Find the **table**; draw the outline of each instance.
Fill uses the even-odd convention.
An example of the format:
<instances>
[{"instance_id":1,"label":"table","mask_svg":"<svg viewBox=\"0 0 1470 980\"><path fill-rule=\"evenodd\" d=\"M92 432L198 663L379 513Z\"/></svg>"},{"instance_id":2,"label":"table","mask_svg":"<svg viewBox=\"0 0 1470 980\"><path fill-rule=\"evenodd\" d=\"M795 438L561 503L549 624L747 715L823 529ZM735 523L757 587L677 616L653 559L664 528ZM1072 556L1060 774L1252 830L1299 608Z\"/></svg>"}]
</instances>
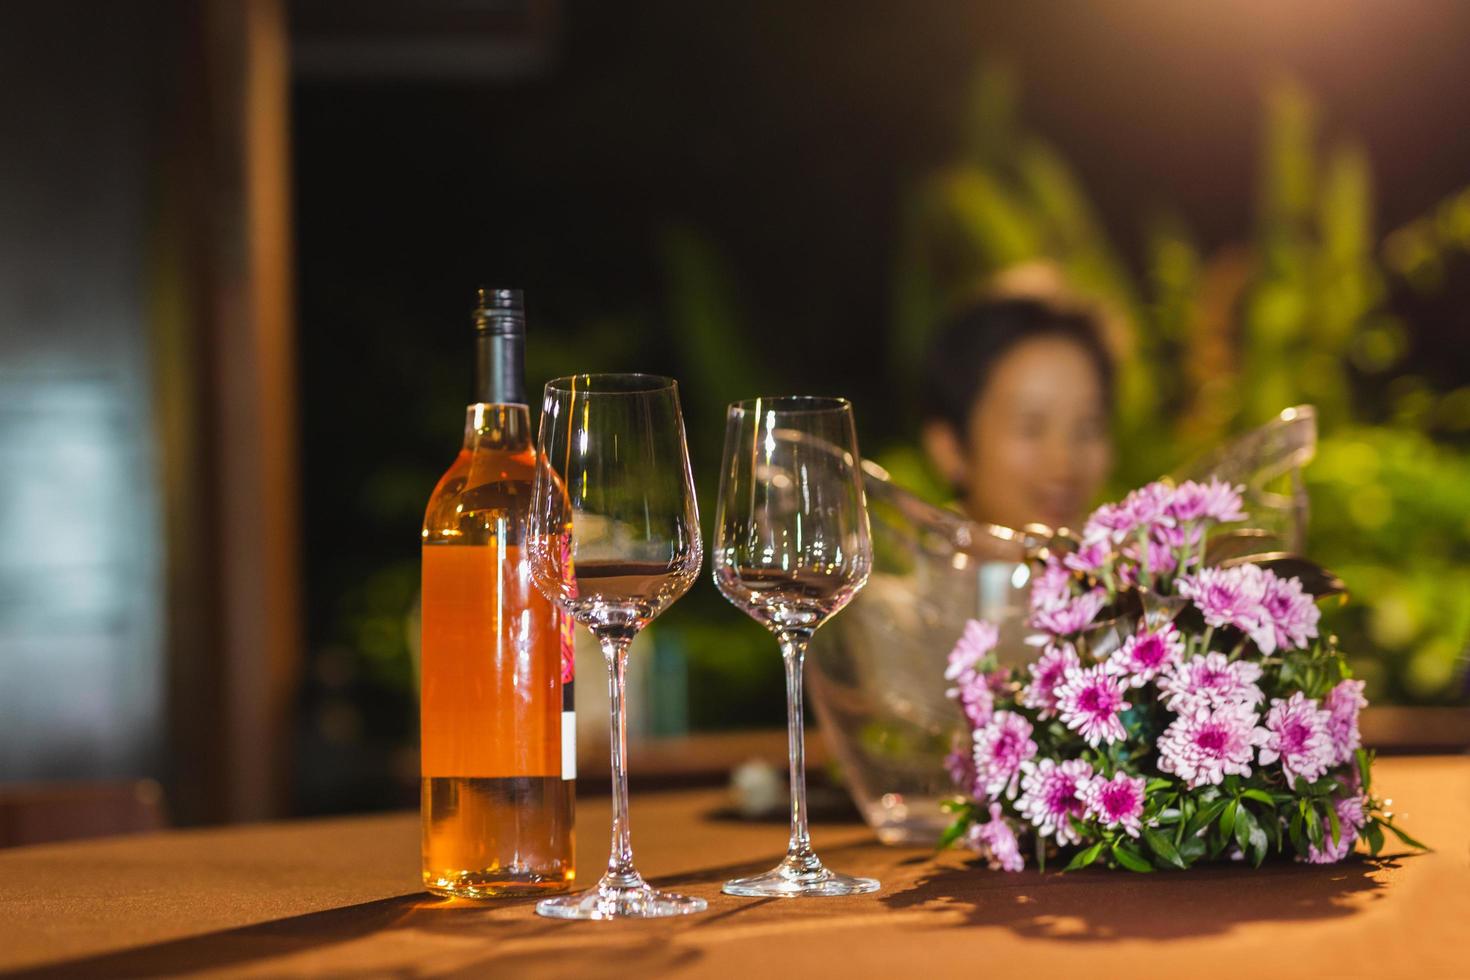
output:
<instances>
[{"instance_id":1,"label":"table","mask_svg":"<svg viewBox=\"0 0 1470 980\"><path fill-rule=\"evenodd\" d=\"M784 845L783 825L742 823L721 813L725 797L714 789L634 795L632 831L641 869L659 882L710 899L709 913L653 922L563 923L537 918L528 901L494 905L442 902L417 892L417 816L401 814L162 833L0 852L0 976L199 976L791 977L1072 975L1082 977L1316 975L1445 977L1470 975L1461 937L1470 914L1470 757L1403 757L1380 760L1376 781L1415 834L1438 847L1435 853L1322 867L1276 864L1255 872L1236 866L1140 876L1094 869L1073 875L987 872L965 854L883 847L860 825L816 825L817 850L836 868L882 878L878 895L808 901L735 899L718 892L724 878L774 864ZM606 846L607 800L582 800L580 854L585 879L599 872Z\"/></svg>"}]
</instances>

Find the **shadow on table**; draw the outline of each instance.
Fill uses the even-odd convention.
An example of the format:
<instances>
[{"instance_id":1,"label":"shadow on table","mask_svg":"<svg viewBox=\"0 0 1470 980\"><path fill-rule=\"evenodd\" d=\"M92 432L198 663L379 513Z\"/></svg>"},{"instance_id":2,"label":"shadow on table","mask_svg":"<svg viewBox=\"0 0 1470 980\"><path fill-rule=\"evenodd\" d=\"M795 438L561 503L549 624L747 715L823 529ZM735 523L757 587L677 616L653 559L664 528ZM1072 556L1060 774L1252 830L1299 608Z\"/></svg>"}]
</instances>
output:
<instances>
[{"instance_id":1,"label":"shadow on table","mask_svg":"<svg viewBox=\"0 0 1470 980\"><path fill-rule=\"evenodd\" d=\"M1337 918L1355 915L1380 898L1385 884L1378 871L1397 867L1397 859L1354 859L1335 865L1268 864L1260 869L1224 865L1196 868L1187 873L1138 874L1098 869L1066 874L1029 871L1012 874L987 871L983 862L943 870L919 879L912 887L883 898L883 905L893 909L926 908L963 911L965 924L1007 927L1022 936L1054 940L1095 941L1128 938L1167 940L1222 933L1246 921L1283 922Z\"/></svg>"},{"instance_id":2,"label":"shadow on table","mask_svg":"<svg viewBox=\"0 0 1470 980\"><path fill-rule=\"evenodd\" d=\"M482 976L492 967L498 975L597 978L660 972L686 966L701 955L698 950L649 940L637 923L565 923L527 915L536 898L502 900L489 904L445 900L417 893L240 927L21 971L0 973L2 980L25 978L168 977L213 970L307 972L337 975L409 975L433 960L435 976ZM731 877L767 869L780 859L779 852L766 857L650 880L660 888L716 885ZM675 930L706 926L765 903L757 902L686 919ZM835 845L832 854L873 848L873 844Z\"/></svg>"},{"instance_id":3,"label":"shadow on table","mask_svg":"<svg viewBox=\"0 0 1470 980\"><path fill-rule=\"evenodd\" d=\"M497 913L534 903L535 899L509 900L490 906L441 900L419 893L313 913L20 971L0 973L4 980L27 978L169 977L208 971L232 970L251 975L419 975L419 970L433 962L434 976L485 976L490 968L520 976L616 977L635 972L670 970L698 957L698 952L647 941L646 935L608 933L608 924L595 924L597 949L589 948L590 934L577 928L583 925ZM500 950L499 942L514 938L521 948Z\"/></svg>"}]
</instances>

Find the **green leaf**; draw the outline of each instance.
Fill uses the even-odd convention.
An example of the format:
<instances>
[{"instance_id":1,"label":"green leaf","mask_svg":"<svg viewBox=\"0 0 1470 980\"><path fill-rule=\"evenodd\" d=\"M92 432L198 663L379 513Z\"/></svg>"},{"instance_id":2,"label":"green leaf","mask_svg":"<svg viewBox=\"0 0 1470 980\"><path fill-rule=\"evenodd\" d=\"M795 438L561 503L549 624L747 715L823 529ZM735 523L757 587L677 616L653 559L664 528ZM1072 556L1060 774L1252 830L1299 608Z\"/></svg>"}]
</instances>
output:
<instances>
[{"instance_id":1,"label":"green leaf","mask_svg":"<svg viewBox=\"0 0 1470 980\"><path fill-rule=\"evenodd\" d=\"M1105 846L1103 840L1098 842L1076 854L1064 869L1064 871L1072 871L1087 867L1096 861Z\"/></svg>"},{"instance_id":2,"label":"green leaf","mask_svg":"<svg viewBox=\"0 0 1470 980\"><path fill-rule=\"evenodd\" d=\"M1249 852L1252 831L1260 829L1254 816L1248 808L1242 805L1238 807L1232 828L1232 836L1243 855Z\"/></svg>"},{"instance_id":3,"label":"green leaf","mask_svg":"<svg viewBox=\"0 0 1470 980\"><path fill-rule=\"evenodd\" d=\"M1145 827L1142 831L1142 835L1150 850L1169 865L1181 869L1185 869L1189 866L1182 858L1176 846L1164 835L1151 828Z\"/></svg>"},{"instance_id":4,"label":"green leaf","mask_svg":"<svg viewBox=\"0 0 1470 980\"><path fill-rule=\"evenodd\" d=\"M1191 865L1207 853L1207 845L1205 840L1197 836L1185 838L1178 849L1182 860Z\"/></svg>"},{"instance_id":5,"label":"green leaf","mask_svg":"<svg viewBox=\"0 0 1470 980\"><path fill-rule=\"evenodd\" d=\"M1367 796L1371 795L1371 771L1373 756L1366 749L1358 748L1355 753L1363 794Z\"/></svg>"},{"instance_id":6,"label":"green leaf","mask_svg":"<svg viewBox=\"0 0 1470 980\"><path fill-rule=\"evenodd\" d=\"M1252 788L1242 791L1241 796L1247 798L1266 804L1274 809L1276 805L1275 799L1268 793L1262 790Z\"/></svg>"},{"instance_id":7,"label":"green leaf","mask_svg":"<svg viewBox=\"0 0 1470 980\"><path fill-rule=\"evenodd\" d=\"M1315 805L1308 803L1305 810L1305 820L1307 835L1312 845L1320 849L1323 844L1323 836L1321 822Z\"/></svg>"},{"instance_id":8,"label":"green leaf","mask_svg":"<svg viewBox=\"0 0 1470 980\"><path fill-rule=\"evenodd\" d=\"M1387 820L1380 820L1379 822L1390 831L1403 843L1408 846L1425 851L1431 851L1432 849L1412 837Z\"/></svg>"},{"instance_id":9,"label":"green leaf","mask_svg":"<svg viewBox=\"0 0 1470 980\"><path fill-rule=\"evenodd\" d=\"M1289 837L1296 853L1304 857L1308 855L1309 851L1303 833L1304 818L1302 812L1293 815L1289 825Z\"/></svg>"},{"instance_id":10,"label":"green leaf","mask_svg":"<svg viewBox=\"0 0 1470 980\"><path fill-rule=\"evenodd\" d=\"M1152 872L1154 870L1148 862L1133 848L1121 838L1113 842L1111 850L1112 855L1118 863L1129 870L1142 873Z\"/></svg>"},{"instance_id":11,"label":"green leaf","mask_svg":"<svg viewBox=\"0 0 1470 980\"><path fill-rule=\"evenodd\" d=\"M944 850L950 847L965 833L971 821L967 817L954 820L943 832L937 846L937 850Z\"/></svg>"},{"instance_id":12,"label":"green leaf","mask_svg":"<svg viewBox=\"0 0 1470 980\"><path fill-rule=\"evenodd\" d=\"M1371 820L1364 829L1364 835L1370 847L1371 854L1376 857L1382 849L1384 842L1384 836L1378 820Z\"/></svg>"},{"instance_id":13,"label":"green leaf","mask_svg":"<svg viewBox=\"0 0 1470 980\"><path fill-rule=\"evenodd\" d=\"M1263 820L1262 825L1269 839L1270 845L1278 852L1282 850L1283 838L1282 820L1273 812L1269 817Z\"/></svg>"},{"instance_id":14,"label":"green leaf","mask_svg":"<svg viewBox=\"0 0 1470 980\"><path fill-rule=\"evenodd\" d=\"M1158 791L1169 789L1173 784L1172 780L1165 778L1155 778L1147 782L1145 789L1146 795L1151 795Z\"/></svg>"},{"instance_id":15,"label":"green leaf","mask_svg":"<svg viewBox=\"0 0 1470 980\"><path fill-rule=\"evenodd\" d=\"M1185 832L1186 836L1192 836L1202 829L1211 825L1231 801L1225 798L1220 798L1199 809L1191 820Z\"/></svg>"},{"instance_id":16,"label":"green leaf","mask_svg":"<svg viewBox=\"0 0 1470 980\"><path fill-rule=\"evenodd\" d=\"M1235 799L1231 799L1222 813L1218 824L1226 836L1233 832L1233 828L1236 820L1236 816L1240 809L1239 802Z\"/></svg>"},{"instance_id":17,"label":"green leaf","mask_svg":"<svg viewBox=\"0 0 1470 980\"><path fill-rule=\"evenodd\" d=\"M1340 819L1336 811L1336 806L1329 803L1326 808L1330 826L1332 844L1337 845L1341 839L1341 830Z\"/></svg>"}]
</instances>

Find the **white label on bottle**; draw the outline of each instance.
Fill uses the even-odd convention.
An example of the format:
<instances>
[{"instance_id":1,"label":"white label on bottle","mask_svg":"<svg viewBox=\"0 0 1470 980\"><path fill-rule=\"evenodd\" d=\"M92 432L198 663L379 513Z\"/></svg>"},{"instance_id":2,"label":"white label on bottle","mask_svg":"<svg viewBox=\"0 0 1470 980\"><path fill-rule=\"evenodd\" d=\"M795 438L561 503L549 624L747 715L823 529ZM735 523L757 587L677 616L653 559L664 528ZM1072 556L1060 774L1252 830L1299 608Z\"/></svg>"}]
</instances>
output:
<instances>
[{"instance_id":1,"label":"white label on bottle","mask_svg":"<svg viewBox=\"0 0 1470 980\"><path fill-rule=\"evenodd\" d=\"M563 780L576 780L576 717L574 711L563 711L561 717L561 741L562 753L561 774Z\"/></svg>"}]
</instances>

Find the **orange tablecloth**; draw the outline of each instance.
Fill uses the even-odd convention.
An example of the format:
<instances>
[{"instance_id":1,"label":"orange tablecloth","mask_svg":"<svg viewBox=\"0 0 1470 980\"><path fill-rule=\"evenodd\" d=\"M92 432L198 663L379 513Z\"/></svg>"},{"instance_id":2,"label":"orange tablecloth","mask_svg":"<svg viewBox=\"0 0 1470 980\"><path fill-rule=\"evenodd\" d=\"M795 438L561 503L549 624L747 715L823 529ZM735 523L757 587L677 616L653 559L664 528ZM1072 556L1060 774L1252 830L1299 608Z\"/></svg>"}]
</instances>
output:
<instances>
[{"instance_id":1,"label":"orange tablecloth","mask_svg":"<svg viewBox=\"0 0 1470 980\"><path fill-rule=\"evenodd\" d=\"M1470 922L1470 757L1382 759L1376 782L1414 833L1437 847L1436 853L1321 867L1276 864L1257 872L1234 866L1145 876L1093 870L1073 875L988 872L960 854L883 847L860 825L817 826L814 841L831 866L882 878L878 895L811 901L745 900L719 894L726 876L772 865L784 846L784 827L722 819L723 794L710 791L634 794L632 830L641 868L652 878L710 900L710 912L685 919L624 923L563 923L537 918L529 902L481 906L435 901L417 891L417 823L411 814L168 833L0 852L0 974L91 977L175 975L244 976L733 977L834 979L851 976L1075 976L1088 978L1155 976L1470 976L1470 957L1461 938ZM580 815L582 876L594 878L606 854L606 799L585 799Z\"/></svg>"}]
</instances>

